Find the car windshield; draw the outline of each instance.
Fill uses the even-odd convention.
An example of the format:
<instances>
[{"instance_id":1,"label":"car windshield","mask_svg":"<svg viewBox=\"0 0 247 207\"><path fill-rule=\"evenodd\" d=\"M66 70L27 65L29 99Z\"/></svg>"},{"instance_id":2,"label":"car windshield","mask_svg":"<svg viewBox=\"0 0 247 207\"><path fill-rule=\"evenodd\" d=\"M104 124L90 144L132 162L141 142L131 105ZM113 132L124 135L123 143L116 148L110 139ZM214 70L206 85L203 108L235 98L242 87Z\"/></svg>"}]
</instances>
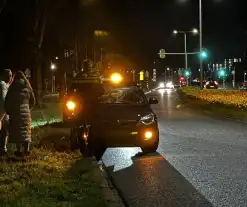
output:
<instances>
[{"instance_id":1,"label":"car windshield","mask_svg":"<svg viewBox=\"0 0 247 207\"><path fill-rule=\"evenodd\" d=\"M140 90L134 87L127 87L125 88L105 88L105 94L100 97L101 101L101 103L106 104L146 104L147 102L147 101L145 97Z\"/></svg>"}]
</instances>

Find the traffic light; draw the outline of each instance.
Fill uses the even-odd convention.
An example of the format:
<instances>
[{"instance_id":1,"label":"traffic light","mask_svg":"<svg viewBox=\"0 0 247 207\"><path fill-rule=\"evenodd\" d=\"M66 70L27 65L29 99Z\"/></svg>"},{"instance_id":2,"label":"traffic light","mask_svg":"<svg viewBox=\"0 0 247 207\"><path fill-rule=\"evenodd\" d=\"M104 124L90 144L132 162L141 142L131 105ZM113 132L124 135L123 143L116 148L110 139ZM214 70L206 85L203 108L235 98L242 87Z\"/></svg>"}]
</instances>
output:
<instances>
[{"instance_id":1,"label":"traffic light","mask_svg":"<svg viewBox=\"0 0 247 207\"><path fill-rule=\"evenodd\" d=\"M227 74L226 73L224 69L220 69L219 72L219 76L223 77Z\"/></svg>"},{"instance_id":2,"label":"traffic light","mask_svg":"<svg viewBox=\"0 0 247 207\"><path fill-rule=\"evenodd\" d=\"M190 76L190 72L187 70L185 70L184 75L185 77L189 77Z\"/></svg>"},{"instance_id":3,"label":"traffic light","mask_svg":"<svg viewBox=\"0 0 247 207\"><path fill-rule=\"evenodd\" d=\"M208 57L208 53L206 49L202 49L202 51L200 53L200 58L205 59Z\"/></svg>"}]
</instances>

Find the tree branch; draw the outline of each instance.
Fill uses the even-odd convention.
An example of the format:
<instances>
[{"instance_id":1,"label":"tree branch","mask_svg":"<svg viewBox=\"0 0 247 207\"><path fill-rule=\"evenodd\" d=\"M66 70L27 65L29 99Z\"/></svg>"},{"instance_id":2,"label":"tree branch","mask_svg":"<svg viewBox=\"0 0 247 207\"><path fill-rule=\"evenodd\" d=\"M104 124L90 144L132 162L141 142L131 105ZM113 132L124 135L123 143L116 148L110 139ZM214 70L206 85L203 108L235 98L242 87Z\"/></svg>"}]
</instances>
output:
<instances>
[{"instance_id":1,"label":"tree branch","mask_svg":"<svg viewBox=\"0 0 247 207\"><path fill-rule=\"evenodd\" d=\"M44 13L41 22L42 20L41 25L42 23L41 28L39 39L38 42L38 49L42 49L41 48L43 41L46 28L47 18L47 12L48 8L47 10L47 5L45 5Z\"/></svg>"},{"instance_id":2,"label":"tree branch","mask_svg":"<svg viewBox=\"0 0 247 207\"><path fill-rule=\"evenodd\" d=\"M35 1L36 7L35 5L36 10L35 13L36 11L35 17L35 21L33 26L33 30L36 35L36 33L38 28L39 22L40 11L39 8L39 0L37 0Z\"/></svg>"},{"instance_id":3,"label":"tree branch","mask_svg":"<svg viewBox=\"0 0 247 207\"><path fill-rule=\"evenodd\" d=\"M2 5L0 9L0 16L3 11L6 5L7 1L8 0L4 0Z\"/></svg>"}]
</instances>

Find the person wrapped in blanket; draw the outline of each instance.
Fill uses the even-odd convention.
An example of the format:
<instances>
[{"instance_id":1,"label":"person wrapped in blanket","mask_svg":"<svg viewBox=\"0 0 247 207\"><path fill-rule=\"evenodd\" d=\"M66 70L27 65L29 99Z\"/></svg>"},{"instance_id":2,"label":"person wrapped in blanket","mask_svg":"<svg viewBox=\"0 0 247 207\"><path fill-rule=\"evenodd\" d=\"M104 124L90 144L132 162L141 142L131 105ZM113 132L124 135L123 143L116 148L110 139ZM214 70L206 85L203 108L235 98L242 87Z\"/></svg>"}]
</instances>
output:
<instances>
[{"instance_id":1,"label":"person wrapped in blanket","mask_svg":"<svg viewBox=\"0 0 247 207\"><path fill-rule=\"evenodd\" d=\"M16 150L13 154L18 157L27 156L30 154L30 148L29 148L31 140L31 110L35 104L35 99L33 91L31 86L25 75L22 71L17 71L14 76L13 81L9 88L5 101L5 108L6 112L9 116L9 143L16 143Z\"/></svg>"}]
</instances>

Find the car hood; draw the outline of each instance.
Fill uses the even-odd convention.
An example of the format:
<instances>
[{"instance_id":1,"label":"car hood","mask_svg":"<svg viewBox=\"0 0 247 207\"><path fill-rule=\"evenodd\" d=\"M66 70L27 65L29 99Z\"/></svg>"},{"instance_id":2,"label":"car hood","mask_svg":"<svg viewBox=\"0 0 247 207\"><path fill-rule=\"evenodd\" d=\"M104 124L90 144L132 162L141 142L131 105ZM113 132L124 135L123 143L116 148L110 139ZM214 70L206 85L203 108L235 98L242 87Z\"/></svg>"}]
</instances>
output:
<instances>
[{"instance_id":1,"label":"car hood","mask_svg":"<svg viewBox=\"0 0 247 207\"><path fill-rule=\"evenodd\" d=\"M150 107L146 105L130 105L120 104L122 105L114 104L103 104L99 109L99 114L98 114L102 121L113 121L122 120L135 121L140 120L140 118L150 113L153 113Z\"/></svg>"}]
</instances>

